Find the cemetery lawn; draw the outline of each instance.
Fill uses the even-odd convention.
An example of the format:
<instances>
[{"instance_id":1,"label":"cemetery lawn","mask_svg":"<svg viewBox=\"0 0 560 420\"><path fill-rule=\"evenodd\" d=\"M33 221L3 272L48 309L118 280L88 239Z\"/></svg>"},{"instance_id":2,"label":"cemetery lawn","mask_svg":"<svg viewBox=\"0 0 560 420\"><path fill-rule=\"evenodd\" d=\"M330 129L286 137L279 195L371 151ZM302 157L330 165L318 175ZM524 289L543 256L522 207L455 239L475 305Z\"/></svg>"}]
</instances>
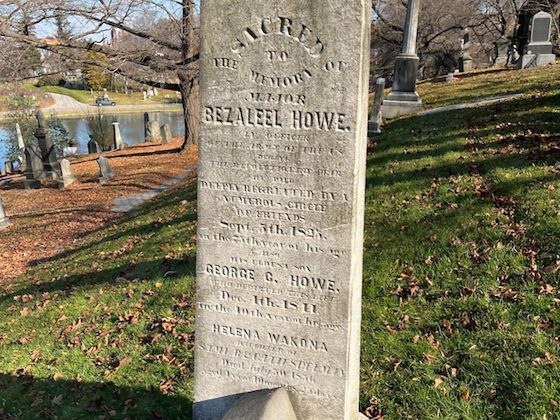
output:
<instances>
[{"instance_id":1,"label":"cemetery lawn","mask_svg":"<svg viewBox=\"0 0 560 420\"><path fill-rule=\"evenodd\" d=\"M384 124L382 135L372 138L368 158L365 220L361 404L370 417L389 419L560 419L560 310L560 174L560 94L559 65L520 71L507 70L465 74L450 84L433 81L420 84L420 95L430 108L512 93L523 93L522 97L495 105L420 117L404 117Z\"/></svg>"},{"instance_id":2,"label":"cemetery lawn","mask_svg":"<svg viewBox=\"0 0 560 420\"><path fill-rule=\"evenodd\" d=\"M538 69L470 74L453 83L421 92L421 97L431 108L464 101L466 96L478 99L515 88L512 77L529 82L516 88L525 95L503 103L422 117L403 117L383 125L383 134L373 138L368 151L365 227L360 409L373 419L560 419L560 320L557 312L560 284L560 181L555 163L560 160L560 96L559 65ZM196 183L191 179L180 183L122 217L99 224L94 232L61 249L21 276L4 283L0 295L0 412L5 418L112 419L191 419L193 358L196 215ZM11 201L21 190L4 199L10 221ZM13 227L0 233L0 239L18 233ZM32 213L26 223L38 223L43 219ZM135 185L134 177L122 184ZM29 253L38 250L30 244Z\"/></svg>"}]
</instances>

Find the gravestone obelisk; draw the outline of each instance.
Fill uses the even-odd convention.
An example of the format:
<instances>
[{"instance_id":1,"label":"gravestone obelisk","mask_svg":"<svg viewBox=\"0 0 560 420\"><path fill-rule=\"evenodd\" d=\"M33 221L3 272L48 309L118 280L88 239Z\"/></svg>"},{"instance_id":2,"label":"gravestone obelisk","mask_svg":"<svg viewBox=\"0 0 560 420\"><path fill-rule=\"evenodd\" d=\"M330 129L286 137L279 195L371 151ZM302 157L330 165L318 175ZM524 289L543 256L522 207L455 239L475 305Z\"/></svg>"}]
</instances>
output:
<instances>
[{"instance_id":1,"label":"gravestone obelisk","mask_svg":"<svg viewBox=\"0 0 560 420\"><path fill-rule=\"evenodd\" d=\"M199 132L196 336L194 392L194 420L257 418L256 413L242 417L237 413L263 409L268 397L292 404L298 420L356 420L362 417L358 409L363 231L369 59L370 2L349 0L343 4L326 0L235 0L204 0L201 4L200 112ZM284 407L277 412L291 413L291 407Z\"/></svg>"},{"instance_id":2,"label":"gravestone obelisk","mask_svg":"<svg viewBox=\"0 0 560 420\"><path fill-rule=\"evenodd\" d=\"M416 47L419 15L421 7L421 0L408 0L402 51L396 58L392 89L382 104L382 114L384 118L388 119L414 112L422 108L422 102L416 91L416 83L419 64L419 58L416 53Z\"/></svg>"},{"instance_id":3,"label":"gravestone obelisk","mask_svg":"<svg viewBox=\"0 0 560 420\"><path fill-rule=\"evenodd\" d=\"M3 203L2 197L0 195L0 231L11 225L7 216L6 215Z\"/></svg>"},{"instance_id":4,"label":"gravestone obelisk","mask_svg":"<svg viewBox=\"0 0 560 420\"><path fill-rule=\"evenodd\" d=\"M56 152L51 131L47 124L43 112L39 109L36 114L38 122L38 127L34 134L38 141L39 146L41 150L44 170L48 179L57 180L61 175L60 166L57 159Z\"/></svg>"},{"instance_id":5,"label":"gravestone obelisk","mask_svg":"<svg viewBox=\"0 0 560 420\"><path fill-rule=\"evenodd\" d=\"M20 171L24 173L26 172L26 167L25 148L25 144L19 123L16 123L16 134L18 142L18 147L20 154Z\"/></svg>"}]
</instances>

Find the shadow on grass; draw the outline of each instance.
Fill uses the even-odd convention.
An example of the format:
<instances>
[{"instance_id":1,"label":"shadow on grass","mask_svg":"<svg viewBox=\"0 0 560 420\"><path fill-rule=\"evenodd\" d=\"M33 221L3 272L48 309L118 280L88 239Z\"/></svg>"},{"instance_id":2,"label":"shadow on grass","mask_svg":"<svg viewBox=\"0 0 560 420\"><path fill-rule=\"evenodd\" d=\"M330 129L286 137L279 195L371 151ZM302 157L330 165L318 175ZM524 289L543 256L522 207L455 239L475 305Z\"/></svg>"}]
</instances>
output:
<instances>
[{"instance_id":1,"label":"shadow on grass","mask_svg":"<svg viewBox=\"0 0 560 420\"><path fill-rule=\"evenodd\" d=\"M87 419L124 419L163 420L192 419L192 400L168 394L162 394L159 389L147 389L143 387L117 386L113 382L97 383L82 382L79 378L71 380L35 378L31 372L21 369L13 375L0 374L0 393L2 397L1 418L6 420L17 419L33 419L40 418L66 420L82 418Z\"/></svg>"}]
</instances>

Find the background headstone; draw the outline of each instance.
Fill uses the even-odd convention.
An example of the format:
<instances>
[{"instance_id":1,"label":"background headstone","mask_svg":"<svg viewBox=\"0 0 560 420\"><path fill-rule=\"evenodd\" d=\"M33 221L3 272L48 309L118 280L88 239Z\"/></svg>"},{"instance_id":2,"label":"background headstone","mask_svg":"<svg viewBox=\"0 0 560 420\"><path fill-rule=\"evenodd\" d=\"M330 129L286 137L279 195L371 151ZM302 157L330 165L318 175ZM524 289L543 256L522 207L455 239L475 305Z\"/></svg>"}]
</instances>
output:
<instances>
[{"instance_id":1,"label":"background headstone","mask_svg":"<svg viewBox=\"0 0 560 420\"><path fill-rule=\"evenodd\" d=\"M234 4L216 0L207 0L201 3L200 126L198 182L197 278L194 420L219 420L237 398L255 390L286 388L299 420L358 420L358 411L363 228L369 63L370 3L354 0L334 4L329 0L238 0Z\"/></svg>"},{"instance_id":2,"label":"background headstone","mask_svg":"<svg viewBox=\"0 0 560 420\"><path fill-rule=\"evenodd\" d=\"M114 140L114 149L117 150L122 150L123 146L122 139L118 122L113 122L115 123L112 123L113 128Z\"/></svg>"},{"instance_id":3,"label":"background headstone","mask_svg":"<svg viewBox=\"0 0 560 420\"><path fill-rule=\"evenodd\" d=\"M66 187L76 181L76 177L72 174L71 170L70 163L67 159L63 159L60 163L62 176L58 179L59 188L62 189Z\"/></svg>"},{"instance_id":4,"label":"background headstone","mask_svg":"<svg viewBox=\"0 0 560 420\"><path fill-rule=\"evenodd\" d=\"M61 175L60 170L60 166L57 160L56 152L54 146L52 135L49 129L42 111L38 110L36 114L38 122L38 127L35 133L35 137L37 138L42 154L44 169L48 178L55 180Z\"/></svg>"},{"instance_id":5,"label":"background headstone","mask_svg":"<svg viewBox=\"0 0 560 420\"><path fill-rule=\"evenodd\" d=\"M154 142L161 138L161 135L159 121L148 121L146 124L146 135L145 142Z\"/></svg>"},{"instance_id":6,"label":"background headstone","mask_svg":"<svg viewBox=\"0 0 560 420\"><path fill-rule=\"evenodd\" d=\"M0 231L11 225L7 216L6 215L2 197L0 195Z\"/></svg>"},{"instance_id":7,"label":"background headstone","mask_svg":"<svg viewBox=\"0 0 560 420\"><path fill-rule=\"evenodd\" d=\"M67 147L63 148L63 158L80 155L79 154L79 148L77 147Z\"/></svg>"},{"instance_id":8,"label":"background headstone","mask_svg":"<svg viewBox=\"0 0 560 420\"><path fill-rule=\"evenodd\" d=\"M164 124L164 125L160 127L162 142L162 144L168 144L173 139L169 124Z\"/></svg>"},{"instance_id":9,"label":"background headstone","mask_svg":"<svg viewBox=\"0 0 560 420\"><path fill-rule=\"evenodd\" d=\"M459 72L467 72L472 70L472 58L470 52L471 41L470 43L469 29L465 29L464 32L461 49L461 56L459 60Z\"/></svg>"},{"instance_id":10,"label":"background headstone","mask_svg":"<svg viewBox=\"0 0 560 420\"><path fill-rule=\"evenodd\" d=\"M102 152L102 148L100 146L95 140L91 139L90 140L88 143L88 153L91 154L101 153Z\"/></svg>"},{"instance_id":11,"label":"background headstone","mask_svg":"<svg viewBox=\"0 0 560 420\"><path fill-rule=\"evenodd\" d=\"M497 55L494 61L494 66L504 66L508 64L509 40L505 36L501 36L496 42L496 47Z\"/></svg>"},{"instance_id":12,"label":"background headstone","mask_svg":"<svg viewBox=\"0 0 560 420\"><path fill-rule=\"evenodd\" d=\"M5 164L5 173L8 175L12 175L14 172L13 162L9 161L6 161Z\"/></svg>"},{"instance_id":13,"label":"background headstone","mask_svg":"<svg viewBox=\"0 0 560 420\"><path fill-rule=\"evenodd\" d=\"M25 173L26 169L25 148L25 144L19 123L16 123L16 134L18 142L18 146L20 155L20 166L19 170Z\"/></svg>"},{"instance_id":14,"label":"background headstone","mask_svg":"<svg viewBox=\"0 0 560 420\"><path fill-rule=\"evenodd\" d=\"M47 179L47 174L45 170L42 158L42 153L41 148L37 145L33 143L27 145L25 150L27 171L26 169L26 179L24 182L25 189L36 188L40 188L42 182Z\"/></svg>"},{"instance_id":15,"label":"background headstone","mask_svg":"<svg viewBox=\"0 0 560 420\"><path fill-rule=\"evenodd\" d=\"M526 45L524 53L518 62L518 68L522 68L535 67L544 65L554 63L556 58L555 54L552 54L552 43L550 42L552 19L551 14L541 11L534 16L532 21L530 42Z\"/></svg>"},{"instance_id":16,"label":"background headstone","mask_svg":"<svg viewBox=\"0 0 560 420\"><path fill-rule=\"evenodd\" d=\"M380 134L380 126L382 122L381 104L383 99L384 92L385 86L385 78L377 78L376 85L374 95L374 99L371 113L369 118L368 125L368 135L373 134Z\"/></svg>"},{"instance_id":17,"label":"background headstone","mask_svg":"<svg viewBox=\"0 0 560 420\"><path fill-rule=\"evenodd\" d=\"M99 166L100 171L100 175L99 182L102 183L110 179L115 176L115 174L111 168L109 164L109 160L105 157L104 156L100 156L97 161Z\"/></svg>"},{"instance_id":18,"label":"background headstone","mask_svg":"<svg viewBox=\"0 0 560 420\"><path fill-rule=\"evenodd\" d=\"M416 53L416 47L419 17L421 5L421 0L408 0L402 51L395 59L395 66L393 84L391 90L382 104L382 113L384 118L389 119L414 112L422 108L422 101L416 91L416 83L419 64L419 58Z\"/></svg>"}]
</instances>

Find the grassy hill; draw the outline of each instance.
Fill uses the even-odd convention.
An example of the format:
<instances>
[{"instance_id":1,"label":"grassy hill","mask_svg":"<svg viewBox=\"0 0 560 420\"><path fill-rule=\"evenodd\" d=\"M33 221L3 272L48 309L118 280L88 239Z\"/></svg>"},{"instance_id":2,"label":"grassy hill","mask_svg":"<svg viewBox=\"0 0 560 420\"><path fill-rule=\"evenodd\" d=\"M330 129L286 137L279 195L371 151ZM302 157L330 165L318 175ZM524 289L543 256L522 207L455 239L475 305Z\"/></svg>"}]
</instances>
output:
<instances>
[{"instance_id":1,"label":"grassy hill","mask_svg":"<svg viewBox=\"0 0 560 420\"><path fill-rule=\"evenodd\" d=\"M499 104L421 117L404 117L387 123L368 149L360 407L372 419L547 419L560 418L560 322L558 318L560 251L560 186L557 163L560 159L560 65L516 72L511 70L467 74L447 85L436 80L419 84L420 94L428 108L508 93L523 93L522 97ZM117 221L102 228L3 288L0 297L0 413L6 418L190 419L193 368L196 183L191 181L175 186Z\"/></svg>"}]
</instances>

